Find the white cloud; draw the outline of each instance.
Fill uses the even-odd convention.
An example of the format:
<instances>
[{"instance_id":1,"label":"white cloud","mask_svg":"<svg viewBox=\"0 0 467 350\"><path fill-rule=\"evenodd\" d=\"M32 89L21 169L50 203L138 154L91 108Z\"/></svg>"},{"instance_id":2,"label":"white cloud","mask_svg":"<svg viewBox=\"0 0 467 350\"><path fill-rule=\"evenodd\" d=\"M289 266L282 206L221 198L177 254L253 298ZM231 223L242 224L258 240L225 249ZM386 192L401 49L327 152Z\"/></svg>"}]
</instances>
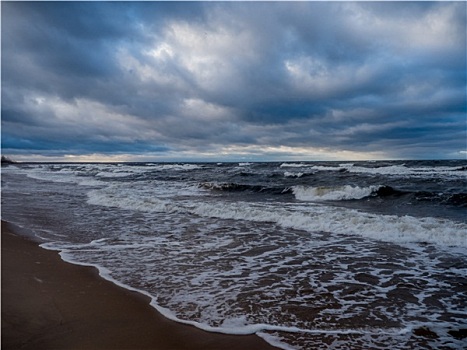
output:
<instances>
[{"instance_id":1,"label":"white cloud","mask_svg":"<svg viewBox=\"0 0 467 350\"><path fill-rule=\"evenodd\" d=\"M335 133L336 136L344 136L349 137L358 136L362 134L367 134L376 133L380 134L382 132L390 132L392 128L401 127L406 127L410 125L407 121L395 121L397 122L381 123L376 123L372 124L368 123L363 123L348 127L344 129L340 130Z\"/></svg>"},{"instance_id":2,"label":"white cloud","mask_svg":"<svg viewBox=\"0 0 467 350\"><path fill-rule=\"evenodd\" d=\"M310 56L301 56L289 59L285 59L284 64L292 87L298 92L306 96L315 97L328 97L359 89L366 84L373 82L377 75L381 73L381 67L382 63L378 60L375 60L370 63L364 62L360 64L350 63L331 63L321 58Z\"/></svg>"},{"instance_id":3,"label":"white cloud","mask_svg":"<svg viewBox=\"0 0 467 350\"><path fill-rule=\"evenodd\" d=\"M164 50L159 53L159 57L154 57L157 55L152 51L141 51L142 57L147 56L155 60L143 60L126 48L122 47L118 51L116 55L117 60L121 68L125 75L126 81L131 81L135 84L144 84L149 85L154 84L161 87L167 86L171 89L186 89L186 83L181 76L168 69L158 61L165 60L171 56ZM140 89L141 92L146 93L146 89Z\"/></svg>"},{"instance_id":4,"label":"white cloud","mask_svg":"<svg viewBox=\"0 0 467 350\"><path fill-rule=\"evenodd\" d=\"M208 122L227 121L235 118L232 113L228 108L216 104L207 102L203 100L195 98L186 98L183 102L180 108L180 112L182 117L186 117L191 119L195 119L201 122Z\"/></svg>"},{"instance_id":5,"label":"white cloud","mask_svg":"<svg viewBox=\"0 0 467 350\"><path fill-rule=\"evenodd\" d=\"M255 59L256 55L252 47L254 38L249 30L236 28L230 28L218 20L207 25L177 21L172 22L164 31L164 40L170 43L174 53L174 58L178 64L189 72L200 87L208 91L215 91L233 84L238 84L238 80L241 75L238 64L245 65L249 61Z\"/></svg>"},{"instance_id":6,"label":"white cloud","mask_svg":"<svg viewBox=\"0 0 467 350\"><path fill-rule=\"evenodd\" d=\"M156 139L161 138L161 135L149 125L147 120L142 119L129 114L123 113L112 107L99 102L82 98L78 98L71 100L65 100L55 96L39 94L33 94L25 99L24 110L27 113L34 113L42 116L42 132L57 135L62 134L63 136L72 134L77 135L84 135L86 139L92 134L97 139L106 139L114 141L131 141L135 139Z\"/></svg>"},{"instance_id":7,"label":"white cloud","mask_svg":"<svg viewBox=\"0 0 467 350\"><path fill-rule=\"evenodd\" d=\"M418 53L422 51L429 51L434 53L450 51L459 49L459 39L465 38L465 28L459 27L456 18L460 10L465 12L465 5L459 2L446 2L425 11L410 11L409 4L400 3L400 11L396 12L391 9L395 4L383 3L377 4L379 12L375 12L374 4L361 2L351 2L344 5L348 15L345 28L367 41L371 40L375 47L380 46L393 50L394 54L402 54L406 52ZM384 11L386 6L389 11Z\"/></svg>"},{"instance_id":8,"label":"white cloud","mask_svg":"<svg viewBox=\"0 0 467 350\"><path fill-rule=\"evenodd\" d=\"M330 147L297 147L281 145L275 146L245 145L230 145L219 149L220 153L228 156L243 157L248 159L267 160L281 160L285 159L294 160L364 160L374 160L387 158L387 154L383 152L356 152L347 150L328 148Z\"/></svg>"},{"instance_id":9,"label":"white cloud","mask_svg":"<svg viewBox=\"0 0 467 350\"><path fill-rule=\"evenodd\" d=\"M164 42L158 44L153 48L146 51L144 51L144 53L153 57L157 59L158 60L166 60L170 59L174 57L174 50L168 43Z\"/></svg>"}]
</instances>

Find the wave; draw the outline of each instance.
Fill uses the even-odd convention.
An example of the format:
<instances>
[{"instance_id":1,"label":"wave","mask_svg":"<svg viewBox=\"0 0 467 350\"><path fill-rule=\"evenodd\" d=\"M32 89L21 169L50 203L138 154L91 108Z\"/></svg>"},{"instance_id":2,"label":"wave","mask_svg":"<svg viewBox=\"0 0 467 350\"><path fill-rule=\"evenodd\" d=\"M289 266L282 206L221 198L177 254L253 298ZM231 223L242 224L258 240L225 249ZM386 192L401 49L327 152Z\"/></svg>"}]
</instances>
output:
<instances>
[{"instance_id":1,"label":"wave","mask_svg":"<svg viewBox=\"0 0 467 350\"><path fill-rule=\"evenodd\" d=\"M291 168L304 167L308 167L309 165L301 163L282 163L280 166L280 168L293 167Z\"/></svg>"},{"instance_id":2,"label":"wave","mask_svg":"<svg viewBox=\"0 0 467 350\"><path fill-rule=\"evenodd\" d=\"M457 193L455 194L449 195L447 199L445 200L447 204L449 204L457 206L467 207L467 193Z\"/></svg>"},{"instance_id":3,"label":"wave","mask_svg":"<svg viewBox=\"0 0 467 350\"><path fill-rule=\"evenodd\" d=\"M315 172L311 171L313 172L291 172L287 171L285 172L284 172L283 176L287 178L298 178L309 177L315 174Z\"/></svg>"},{"instance_id":4,"label":"wave","mask_svg":"<svg viewBox=\"0 0 467 350\"><path fill-rule=\"evenodd\" d=\"M298 185L300 186L293 186L292 190L296 198L301 201L312 201L335 200L344 200L361 199L376 194L384 186L375 186L363 187L346 185L338 187L315 187Z\"/></svg>"},{"instance_id":5,"label":"wave","mask_svg":"<svg viewBox=\"0 0 467 350\"><path fill-rule=\"evenodd\" d=\"M239 191L246 191L261 192L264 188L265 187L259 186L242 184L232 183L221 183L209 182L205 182L199 184L200 187L211 190L220 191L234 192Z\"/></svg>"},{"instance_id":6,"label":"wave","mask_svg":"<svg viewBox=\"0 0 467 350\"><path fill-rule=\"evenodd\" d=\"M439 203L441 204L454 206L459 207L467 207L467 193L455 193L451 194L428 192L423 191L421 192L415 192L411 194L413 198L417 201L426 201Z\"/></svg>"},{"instance_id":7,"label":"wave","mask_svg":"<svg viewBox=\"0 0 467 350\"><path fill-rule=\"evenodd\" d=\"M385 198L389 200L396 198L406 196L406 202L411 202L415 201L420 202L432 202L444 205L449 205L459 207L467 207L467 193L441 193L425 191L415 191L415 192L399 190L390 186L382 185L363 187L349 185L334 187L316 187L299 185L291 188L296 199L302 201L309 201L313 202L326 201L357 200L372 197Z\"/></svg>"},{"instance_id":8,"label":"wave","mask_svg":"<svg viewBox=\"0 0 467 350\"><path fill-rule=\"evenodd\" d=\"M81 167L75 165L73 169L59 168L53 165L35 165L26 167L16 168L9 167L12 173L24 175L30 178L38 180L55 182L60 183L72 183L84 186L98 186L106 183L92 177L85 176L87 171L81 170ZM6 172L3 168L2 172Z\"/></svg>"},{"instance_id":9,"label":"wave","mask_svg":"<svg viewBox=\"0 0 467 350\"><path fill-rule=\"evenodd\" d=\"M443 245L467 247L467 225L447 220L442 220L434 218L418 218L409 216L379 215L361 212L353 209L326 207L328 206L299 207L293 206L281 208L267 206L256 206L246 203L223 203L219 205L214 205L210 203L203 203L192 207L190 211L201 216L206 216L227 219L235 219L259 222L270 222L275 223L283 227L304 230L310 232L331 232L342 234L362 236L378 240L399 243L417 242L432 243Z\"/></svg>"},{"instance_id":10,"label":"wave","mask_svg":"<svg viewBox=\"0 0 467 350\"><path fill-rule=\"evenodd\" d=\"M352 163L342 163L338 165L327 166L319 165L314 165L302 163L282 163L279 168L300 168L302 173L314 173L322 171L333 171L353 173L358 174L376 175L419 178L451 177L458 178L466 178L467 166L458 167L460 166L442 166L432 167L428 166L420 167L411 167L404 164L397 165L379 166L369 167L356 165Z\"/></svg>"},{"instance_id":11,"label":"wave","mask_svg":"<svg viewBox=\"0 0 467 350\"><path fill-rule=\"evenodd\" d=\"M305 175L305 173L301 172L295 173L286 171L285 173L284 171L284 177L294 177L299 178Z\"/></svg>"},{"instance_id":12,"label":"wave","mask_svg":"<svg viewBox=\"0 0 467 350\"><path fill-rule=\"evenodd\" d=\"M296 199L302 201L344 200L359 199L365 198L369 196L377 196L381 197L399 195L406 193L387 186L381 185L377 186L361 187L348 185L336 187L316 187L300 185L289 187L269 187L260 185L256 185L233 183L203 182L198 185L199 188L215 191L224 192L250 192L254 193L283 194L293 193ZM301 177L300 173L288 176Z\"/></svg>"},{"instance_id":13,"label":"wave","mask_svg":"<svg viewBox=\"0 0 467 350\"><path fill-rule=\"evenodd\" d=\"M443 246L467 247L467 224L445 219L441 219L430 217L420 218L409 216L386 215L361 212L355 209L327 206L320 204L310 204L284 203L277 205L266 203L253 203L241 201L230 202L211 200L179 200L157 199L152 191L141 191L127 190L117 187L108 187L103 189L90 191L88 195L88 204L100 205L147 212L160 212L184 214L194 214L200 216L256 222L266 222L273 223L286 228L298 229L310 232L332 232L338 234L355 235L388 242L402 243L415 242L431 243ZM363 192L370 191L366 188Z\"/></svg>"},{"instance_id":14,"label":"wave","mask_svg":"<svg viewBox=\"0 0 467 350\"><path fill-rule=\"evenodd\" d=\"M187 171L199 169L203 168L202 166L195 164L153 164L152 169L155 170L159 170L163 171L168 170L183 171Z\"/></svg>"},{"instance_id":15,"label":"wave","mask_svg":"<svg viewBox=\"0 0 467 350\"><path fill-rule=\"evenodd\" d=\"M259 193L276 195L293 194L298 201L310 202L339 201L358 200L372 198L378 198L388 200L393 200L397 198L404 197L406 202L428 202L459 207L467 207L467 193L443 193L423 191L409 191L397 189L387 185L376 185L365 187L347 185L331 187L321 186L313 186L299 185L288 187L279 186L275 187L256 185L233 183L203 182L198 185L199 188L216 192L242 192ZM296 177L305 176L305 175L296 174Z\"/></svg>"},{"instance_id":16,"label":"wave","mask_svg":"<svg viewBox=\"0 0 467 350\"><path fill-rule=\"evenodd\" d=\"M116 172L100 172L95 175L98 177L108 178L119 177L127 177L135 174L132 172L128 172L118 171Z\"/></svg>"},{"instance_id":17,"label":"wave","mask_svg":"<svg viewBox=\"0 0 467 350\"><path fill-rule=\"evenodd\" d=\"M292 192L290 188L276 187L269 187L258 185L253 185L233 183L204 182L199 184L199 187L202 188L215 191L232 192L251 192L258 193L283 194Z\"/></svg>"},{"instance_id":18,"label":"wave","mask_svg":"<svg viewBox=\"0 0 467 350\"><path fill-rule=\"evenodd\" d=\"M299 168L305 170L310 173L312 173L320 171L340 171L342 172L346 170L346 168L342 166L328 166L316 165L310 166L310 164L296 163L284 163L280 165L280 168Z\"/></svg>"}]
</instances>

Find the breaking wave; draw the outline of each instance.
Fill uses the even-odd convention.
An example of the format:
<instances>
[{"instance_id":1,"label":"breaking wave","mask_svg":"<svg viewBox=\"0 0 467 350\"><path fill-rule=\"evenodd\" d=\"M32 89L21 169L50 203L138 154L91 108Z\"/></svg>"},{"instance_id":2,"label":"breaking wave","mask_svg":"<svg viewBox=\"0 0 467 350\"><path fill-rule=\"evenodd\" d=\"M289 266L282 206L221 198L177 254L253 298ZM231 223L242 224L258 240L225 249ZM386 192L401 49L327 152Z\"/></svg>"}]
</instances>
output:
<instances>
[{"instance_id":1,"label":"breaking wave","mask_svg":"<svg viewBox=\"0 0 467 350\"><path fill-rule=\"evenodd\" d=\"M424 191L415 192L399 190L390 186L382 185L363 187L349 185L334 187L318 187L298 185L292 187L292 191L298 201L308 201L312 202L327 201L356 200L365 199L370 197L385 198L389 200L395 198L404 197L406 202L429 202L460 207L467 207L467 193L443 193Z\"/></svg>"},{"instance_id":2,"label":"breaking wave","mask_svg":"<svg viewBox=\"0 0 467 350\"><path fill-rule=\"evenodd\" d=\"M199 184L199 187L202 188L215 191L232 192L246 192L261 193L259 192L274 194L283 194L292 192L290 188L276 187L269 187L258 185L253 185L233 183L204 182Z\"/></svg>"},{"instance_id":3,"label":"breaking wave","mask_svg":"<svg viewBox=\"0 0 467 350\"><path fill-rule=\"evenodd\" d=\"M427 166L411 167L404 164L398 165L378 166L372 167L356 165L352 163L343 163L338 165L332 166L315 165L303 163L282 163L279 168L292 168L299 169L302 174L309 173L313 173L325 171L332 171L345 172L357 174L394 176L399 177L424 178L448 177L451 178L467 178L467 167L463 166L462 167L456 166L451 167L447 166L439 166L435 167ZM293 173L286 172L285 176L289 176Z\"/></svg>"},{"instance_id":4,"label":"breaking wave","mask_svg":"<svg viewBox=\"0 0 467 350\"><path fill-rule=\"evenodd\" d=\"M334 200L344 200L361 199L373 195L375 195L382 186L376 186L362 187L346 185L347 186L333 187L317 187L305 186L299 185L301 186L294 186L292 189L296 199L303 201L311 201Z\"/></svg>"},{"instance_id":5,"label":"breaking wave","mask_svg":"<svg viewBox=\"0 0 467 350\"><path fill-rule=\"evenodd\" d=\"M325 206L318 204L285 204L281 206L276 206L265 204L255 204L242 201L234 202L223 202L182 200L174 201L163 198L159 199L150 191L141 191L129 190L118 186L114 186L88 192L88 204L99 205L151 212L163 212L185 214L194 214L203 217L210 217L258 222L271 222L283 227L304 230L310 232L330 232L362 236L382 241L401 243L414 242L424 242L438 244L442 246L450 246L467 247L467 225L447 220L430 217L418 218L410 216L382 215L361 212L357 210ZM379 191L371 188L357 190L355 188L348 193L354 192L353 196L366 195L371 191ZM334 192L329 191L328 195Z\"/></svg>"}]
</instances>

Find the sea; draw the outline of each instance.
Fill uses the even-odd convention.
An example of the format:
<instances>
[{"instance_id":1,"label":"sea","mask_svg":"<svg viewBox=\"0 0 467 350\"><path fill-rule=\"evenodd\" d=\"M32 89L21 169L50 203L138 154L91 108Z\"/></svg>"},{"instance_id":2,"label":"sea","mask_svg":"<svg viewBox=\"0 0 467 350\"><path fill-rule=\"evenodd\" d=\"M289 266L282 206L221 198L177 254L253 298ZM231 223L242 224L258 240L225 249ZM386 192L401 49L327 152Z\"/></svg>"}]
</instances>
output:
<instances>
[{"instance_id":1,"label":"sea","mask_svg":"<svg viewBox=\"0 0 467 350\"><path fill-rule=\"evenodd\" d=\"M139 291L151 298L151 305L168 318L212 332L235 334L256 334L280 349L467 349L467 160L444 161L429 161L178 163L53 163L15 164L1 167L2 219L29 230L41 240L43 248L58 251L63 260L77 264L97 267L102 277L131 290Z\"/></svg>"}]
</instances>

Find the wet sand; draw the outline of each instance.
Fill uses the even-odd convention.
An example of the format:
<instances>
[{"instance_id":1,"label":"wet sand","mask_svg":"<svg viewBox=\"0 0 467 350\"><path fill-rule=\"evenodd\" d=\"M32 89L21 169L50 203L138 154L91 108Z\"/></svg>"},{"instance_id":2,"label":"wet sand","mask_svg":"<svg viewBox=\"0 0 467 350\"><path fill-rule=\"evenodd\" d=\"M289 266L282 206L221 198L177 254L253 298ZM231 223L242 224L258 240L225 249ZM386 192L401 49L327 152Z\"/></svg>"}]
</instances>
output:
<instances>
[{"instance_id":1,"label":"wet sand","mask_svg":"<svg viewBox=\"0 0 467 350\"><path fill-rule=\"evenodd\" d=\"M143 349L164 350L168 349L237 350L269 350L276 349L255 335L239 336L210 333L168 320L149 305L150 299L138 293L129 291L99 277L97 269L70 264L63 261L56 252L40 248L37 242L15 233L10 225L2 221L1 248L1 348L5 350L12 349Z\"/></svg>"}]
</instances>

